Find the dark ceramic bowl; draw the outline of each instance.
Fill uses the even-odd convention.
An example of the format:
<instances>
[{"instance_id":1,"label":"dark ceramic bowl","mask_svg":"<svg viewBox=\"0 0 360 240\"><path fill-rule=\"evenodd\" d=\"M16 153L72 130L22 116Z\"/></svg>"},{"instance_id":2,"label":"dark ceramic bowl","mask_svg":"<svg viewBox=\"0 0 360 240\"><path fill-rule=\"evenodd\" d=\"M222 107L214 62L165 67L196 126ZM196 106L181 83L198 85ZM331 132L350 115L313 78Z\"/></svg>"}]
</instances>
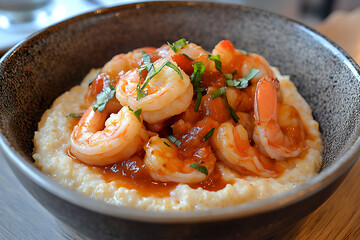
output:
<instances>
[{"instance_id":1,"label":"dark ceramic bowl","mask_svg":"<svg viewBox=\"0 0 360 240\"><path fill-rule=\"evenodd\" d=\"M360 69L349 55L331 41L303 25L271 13L242 6L212 3L164 2L134 4L99 10L73 18L44 30L16 46L1 59L0 72L0 125L1 133L0 144L12 169L20 181L37 200L60 220L83 235L95 239L110 239L118 237L125 239L253 239L266 237L288 227L319 207L335 190L359 156L360 144ZM300 92L310 105L315 119L319 122L325 149L323 154L325 162L319 174L300 186L286 193L263 200L220 209L175 213L146 211L122 207L110 206L79 194L59 184L32 165L33 136L40 118L56 97L80 82L90 68L103 66L113 55L144 46L159 46L168 41L174 41L183 37L210 50L221 39L230 39L236 47L263 55L284 74L289 74Z\"/></svg>"}]
</instances>

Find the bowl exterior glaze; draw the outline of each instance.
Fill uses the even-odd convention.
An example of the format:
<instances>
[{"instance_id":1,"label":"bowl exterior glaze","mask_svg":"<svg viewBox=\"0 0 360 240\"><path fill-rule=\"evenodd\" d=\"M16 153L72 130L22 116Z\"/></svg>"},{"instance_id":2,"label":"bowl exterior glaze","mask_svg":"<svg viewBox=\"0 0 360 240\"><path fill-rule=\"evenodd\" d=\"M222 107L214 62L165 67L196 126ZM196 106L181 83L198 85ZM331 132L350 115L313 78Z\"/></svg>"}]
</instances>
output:
<instances>
[{"instance_id":1,"label":"bowl exterior glaze","mask_svg":"<svg viewBox=\"0 0 360 240\"><path fill-rule=\"evenodd\" d=\"M86 236L96 239L110 239L117 236L126 239L182 239L186 238L203 239L253 239L266 237L289 226L314 210L324 202L336 188L359 156L360 142L360 69L346 53L330 41L302 25L271 13L237 5L210 3L168 2L150 2L104 9L82 15L53 26L33 36L14 48L2 58L0 66L0 113L1 145L15 174L33 196L62 221ZM319 175L289 193L263 201L217 210L176 214L168 213L155 213L119 207L115 208L80 195L56 183L32 165L33 136L42 114L49 108L56 97L80 82L87 72L94 67L100 67L116 54L145 46L160 46L167 41L171 42L183 37L210 50L222 39L231 40L237 48L261 54L273 65L278 67L283 74L289 75L312 109L314 117L320 124L324 146L324 165Z\"/></svg>"}]
</instances>

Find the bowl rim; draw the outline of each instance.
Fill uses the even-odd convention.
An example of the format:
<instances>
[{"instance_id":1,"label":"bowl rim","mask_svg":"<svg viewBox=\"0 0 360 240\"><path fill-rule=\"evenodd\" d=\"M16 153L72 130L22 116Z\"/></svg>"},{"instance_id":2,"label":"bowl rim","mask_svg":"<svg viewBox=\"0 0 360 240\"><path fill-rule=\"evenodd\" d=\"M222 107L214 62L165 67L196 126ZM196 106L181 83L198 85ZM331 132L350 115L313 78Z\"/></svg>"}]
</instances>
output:
<instances>
[{"instance_id":1,"label":"bowl rim","mask_svg":"<svg viewBox=\"0 0 360 240\"><path fill-rule=\"evenodd\" d=\"M7 139L1 127L0 138L0 148L5 155L8 162L13 165L31 180L42 188L54 195L73 204L91 211L114 217L145 222L168 223L185 223L208 222L241 218L277 210L284 207L294 204L320 191L328 186L349 170L360 156L360 131L348 150L333 164L326 169L304 183L289 191L264 199L227 207L200 211L151 211L122 206L118 206L110 205L81 194L72 189L59 183L38 169L23 156L19 153L15 151L15 149ZM22 47L47 35L74 22L78 22L88 18L95 18L104 14L110 14L129 9L135 9L157 6L175 6L179 5L183 6L206 5L214 7L221 6L229 6L243 10L261 13L265 13L271 16L296 25L320 41L328 48L345 57L348 61L348 66L356 78L360 81L360 68L350 56L334 42L315 30L299 22L280 15L275 13L250 7L232 3L223 3L215 1L202 2L180 1L155 1L151 2L142 2L126 4L107 8L103 8L76 16L51 26L38 32L33 34L10 49L0 60L0 70L4 64L16 51L20 51Z\"/></svg>"}]
</instances>

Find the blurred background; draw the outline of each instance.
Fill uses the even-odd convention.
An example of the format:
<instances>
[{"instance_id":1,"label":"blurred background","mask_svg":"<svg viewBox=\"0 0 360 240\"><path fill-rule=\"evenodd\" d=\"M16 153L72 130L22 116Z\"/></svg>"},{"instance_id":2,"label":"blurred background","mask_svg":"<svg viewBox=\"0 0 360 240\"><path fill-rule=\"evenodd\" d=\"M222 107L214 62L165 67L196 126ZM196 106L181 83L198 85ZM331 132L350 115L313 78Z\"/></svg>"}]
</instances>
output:
<instances>
[{"instance_id":1,"label":"blurred background","mask_svg":"<svg viewBox=\"0 0 360 240\"><path fill-rule=\"evenodd\" d=\"M17 43L37 31L63 20L67 19L85 12L92 11L104 7L108 7L123 4L140 2L135 0L0 0L0 56ZM225 0L221 2L228 2L241 4L263 9L277 13L302 22L310 26L315 27L334 11L339 10L349 11L360 7L360 0Z\"/></svg>"}]
</instances>

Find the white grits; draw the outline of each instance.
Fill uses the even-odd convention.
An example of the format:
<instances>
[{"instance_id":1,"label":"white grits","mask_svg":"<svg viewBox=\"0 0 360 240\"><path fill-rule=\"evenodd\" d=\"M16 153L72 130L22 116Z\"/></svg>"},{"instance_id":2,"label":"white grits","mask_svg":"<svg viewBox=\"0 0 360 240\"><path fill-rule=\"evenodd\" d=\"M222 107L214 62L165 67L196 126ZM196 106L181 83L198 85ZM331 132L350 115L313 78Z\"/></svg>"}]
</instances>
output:
<instances>
[{"instance_id":1,"label":"white grits","mask_svg":"<svg viewBox=\"0 0 360 240\"><path fill-rule=\"evenodd\" d=\"M219 164L224 179L235 179L234 184L229 184L224 188L215 192L204 190L202 188L194 189L185 184L180 184L172 190L169 197L143 197L135 190L130 190L123 187L118 187L117 181L106 182L100 174L94 172L90 166L76 162L69 156L71 128L73 119L66 117L69 113L76 113L83 112L88 107L82 102L87 91L89 81L97 75L98 71L92 70L80 86L76 86L56 99L50 109L46 111L38 125L39 130L35 132L34 143L35 147L33 157L37 167L57 181L81 193L109 204L159 211L203 210L234 205L265 198L290 190L314 176L319 170L322 164L322 143L317 121L313 120L311 109L298 92L288 76L281 76L275 67L274 72L280 82L283 102L294 106L299 112L308 135L307 142L308 149L305 155L300 159L290 159L281 163L286 169L280 178L240 177L224 165Z\"/></svg>"}]
</instances>

